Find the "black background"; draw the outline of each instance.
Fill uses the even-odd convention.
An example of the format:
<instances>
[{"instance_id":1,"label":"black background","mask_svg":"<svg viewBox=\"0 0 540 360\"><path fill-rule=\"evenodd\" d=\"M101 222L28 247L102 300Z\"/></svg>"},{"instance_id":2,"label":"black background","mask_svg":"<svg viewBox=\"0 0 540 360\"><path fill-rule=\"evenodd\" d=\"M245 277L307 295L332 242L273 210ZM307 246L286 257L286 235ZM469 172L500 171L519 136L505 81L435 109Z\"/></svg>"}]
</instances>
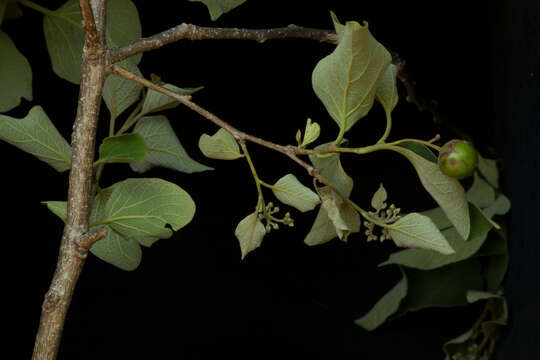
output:
<instances>
[{"instance_id":1,"label":"black background","mask_svg":"<svg viewBox=\"0 0 540 360\"><path fill-rule=\"evenodd\" d=\"M184 107L166 111L181 141L193 158L216 169L211 172L188 175L162 169L151 170L144 177L162 177L183 187L194 199L198 207L195 220L171 238L144 249L142 265L133 272L123 272L89 255L78 285L65 326L59 359L167 358L202 359L224 357L268 359L286 356L319 359L381 359L409 356L424 359L443 359L442 343L468 329L481 309L477 306L449 309L430 309L414 313L370 333L354 325L353 320L364 314L400 277L397 268L376 268L396 248L390 244L366 243L362 234L353 234L347 244L336 241L310 249L302 241L316 214L292 212L297 226L268 234L261 247L240 261L240 250L233 232L237 223L254 209L257 193L245 161L223 162L205 159L196 147L199 135L217 131L214 125ZM212 24L205 7L201 3L136 0L145 37L183 22L212 26L263 28L296 25L331 29L330 9L342 20L368 21L374 37L405 60L422 98L438 101L441 123L404 101L404 88L400 87L401 100L395 111L392 139L405 137L430 138L438 132L447 140L461 133L473 141L484 155L502 160L505 190L513 202L511 222L511 261L507 287L512 323L499 349L498 359L540 359L537 335L540 328L538 284L540 247L537 239L538 161L534 154L539 137L540 7L533 0L486 2L263 1L251 0ZM241 41L182 41L144 55L140 67L145 76L156 72L164 81L186 87L205 85L205 89L194 96L194 101L242 130L278 143L293 143L296 130L303 127L308 116L322 125L322 141L333 139L338 130L311 89L311 72L317 61L332 51L332 45L293 39L260 43ZM5 196L2 214L5 262L12 264L4 276L10 338L19 340L5 345L3 351L21 354L14 358L30 358L42 300L54 270L63 224L38 201L66 199L67 175L56 173L52 168L6 144L0 143L4 160L2 182ZM42 16L26 8L24 19L5 23L4 28L30 62L34 72L34 100L9 113L20 118L35 104L42 105L62 134L68 139L76 108L77 87L53 75L42 32ZM418 182L412 167L397 155L384 153L343 160L346 171L355 179L354 199L365 207L380 182L384 183L391 201L408 211L423 210L435 205ZM307 185L311 181L302 169L281 155L249 145L259 175L269 183L292 171ZM384 114L377 104L368 116L360 121L347 136L357 146L375 142L384 130ZM104 186L127 177L128 165L108 166L103 177ZM106 109L104 105L99 137L107 136ZM55 9L62 1L51 1L41 3Z\"/></svg>"}]
</instances>

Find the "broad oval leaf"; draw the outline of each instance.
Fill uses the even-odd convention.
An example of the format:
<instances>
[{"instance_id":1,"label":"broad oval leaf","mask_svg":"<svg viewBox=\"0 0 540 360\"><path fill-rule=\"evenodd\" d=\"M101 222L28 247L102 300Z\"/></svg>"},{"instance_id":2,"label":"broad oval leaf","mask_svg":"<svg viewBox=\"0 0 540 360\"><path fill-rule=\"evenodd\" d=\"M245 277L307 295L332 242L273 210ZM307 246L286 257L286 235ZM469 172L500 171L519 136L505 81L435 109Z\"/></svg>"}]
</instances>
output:
<instances>
[{"instance_id":1,"label":"broad oval leaf","mask_svg":"<svg viewBox=\"0 0 540 360\"><path fill-rule=\"evenodd\" d=\"M205 134L201 135L198 145L201 151L206 157L223 160L233 160L244 156L240 151L239 145L232 135L227 131L221 128L212 136Z\"/></svg>"},{"instance_id":2,"label":"broad oval leaf","mask_svg":"<svg viewBox=\"0 0 540 360\"><path fill-rule=\"evenodd\" d=\"M0 115L0 139L9 143L47 163L60 172L67 170L71 167L71 147L54 126L44 111L40 106L35 106L29 112L26 117L22 119L18 119L3 115Z\"/></svg>"},{"instance_id":3,"label":"broad oval leaf","mask_svg":"<svg viewBox=\"0 0 540 360\"><path fill-rule=\"evenodd\" d=\"M385 110L387 114L391 113L399 101L396 83L396 78L398 70L394 64L390 64L386 70L383 74L380 80L379 85L376 92L376 98L381 104Z\"/></svg>"},{"instance_id":4,"label":"broad oval leaf","mask_svg":"<svg viewBox=\"0 0 540 360\"><path fill-rule=\"evenodd\" d=\"M448 242L451 248L456 252L452 254L443 254L429 250L419 249L407 249L391 254L388 260L380 264L379 266L394 264L425 270L433 269L464 260L476 254L485 241L492 225L475 205L470 204L471 224L471 231L469 240L465 241L457 232L453 226L442 231L443 236Z\"/></svg>"},{"instance_id":5,"label":"broad oval leaf","mask_svg":"<svg viewBox=\"0 0 540 360\"><path fill-rule=\"evenodd\" d=\"M130 167L135 171L141 173L146 171L156 166L168 168L186 173L198 172L212 169L193 160L187 153L178 139L168 120L164 115L144 117L138 121L133 132L140 134L144 139L149 150L143 161L135 163L130 163Z\"/></svg>"},{"instance_id":6,"label":"broad oval leaf","mask_svg":"<svg viewBox=\"0 0 540 360\"><path fill-rule=\"evenodd\" d=\"M135 240L121 236L121 235L108 226L104 226L107 230L107 234L104 238L93 244L90 250L91 253L102 260L123 270L127 271L131 271L135 269L139 266L142 259L142 250L140 245Z\"/></svg>"},{"instance_id":7,"label":"broad oval leaf","mask_svg":"<svg viewBox=\"0 0 540 360\"><path fill-rule=\"evenodd\" d=\"M187 0L194 2L201 2L205 4L209 10L210 16L213 21L217 20L221 15L228 12L244 3L247 0Z\"/></svg>"},{"instance_id":8,"label":"broad oval leaf","mask_svg":"<svg viewBox=\"0 0 540 360\"><path fill-rule=\"evenodd\" d=\"M262 242L263 238L266 233L265 228L261 221L259 220L257 211L246 217L240 221L235 230L235 235L239 241L240 246L242 255L243 260L247 254L260 246Z\"/></svg>"},{"instance_id":9,"label":"broad oval leaf","mask_svg":"<svg viewBox=\"0 0 540 360\"><path fill-rule=\"evenodd\" d=\"M397 311L401 302L407 294L407 278L402 270L402 278L395 286L379 299L369 312L362 317L355 320L355 324L360 326L369 331L372 331L381 325L393 314Z\"/></svg>"},{"instance_id":10,"label":"broad oval leaf","mask_svg":"<svg viewBox=\"0 0 540 360\"><path fill-rule=\"evenodd\" d=\"M433 250L443 254L452 254L455 252L433 222L427 217L417 213L410 213L387 227L389 233L396 245L402 247L423 248L421 249Z\"/></svg>"},{"instance_id":11,"label":"broad oval leaf","mask_svg":"<svg viewBox=\"0 0 540 360\"><path fill-rule=\"evenodd\" d=\"M148 148L142 136L135 133L109 137L105 138L99 148L99 156L98 163L116 163L135 162L142 161L148 152Z\"/></svg>"},{"instance_id":12,"label":"broad oval leaf","mask_svg":"<svg viewBox=\"0 0 540 360\"><path fill-rule=\"evenodd\" d=\"M314 209L316 205L320 203L318 195L310 189L302 184L293 174L287 174L281 178L273 185L272 190L275 196L283 203L294 207L303 212L309 211Z\"/></svg>"},{"instance_id":13,"label":"broad oval leaf","mask_svg":"<svg viewBox=\"0 0 540 360\"><path fill-rule=\"evenodd\" d=\"M58 76L76 84L80 83L82 52L84 41L84 32L82 28L82 19L78 0L70 0L56 10L44 16L44 30L45 38L54 71ZM137 9L131 0L108 0L107 5L107 42L110 47L125 45L141 37L141 27ZM135 64L139 64L142 54L138 54L129 59Z\"/></svg>"},{"instance_id":14,"label":"broad oval leaf","mask_svg":"<svg viewBox=\"0 0 540 360\"><path fill-rule=\"evenodd\" d=\"M144 115L161 111L173 108L179 105L178 101L168 96L149 88L146 94L144 100L141 110L141 115ZM175 86L171 84L164 84L160 86L162 86L165 88L181 95L189 95L194 93L204 88L203 87L191 88L180 88Z\"/></svg>"},{"instance_id":15,"label":"broad oval leaf","mask_svg":"<svg viewBox=\"0 0 540 360\"><path fill-rule=\"evenodd\" d=\"M313 89L326 108L329 114L343 131L347 131L361 118L367 115L373 104L380 79L388 67L391 61L391 55L369 32L367 24L363 26L356 22L347 22L339 43L333 52L318 63L313 71L312 80Z\"/></svg>"},{"instance_id":16,"label":"broad oval leaf","mask_svg":"<svg viewBox=\"0 0 540 360\"><path fill-rule=\"evenodd\" d=\"M0 30L0 112L5 112L14 108L20 104L22 98L32 101L32 73L30 65L26 58L20 53L13 42L7 34Z\"/></svg>"},{"instance_id":17,"label":"broad oval leaf","mask_svg":"<svg viewBox=\"0 0 540 360\"><path fill-rule=\"evenodd\" d=\"M440 170L438 164L430 161L410 150L397 146L393 146L388 148L390 149L399 152L409 160L415 168L418 175L423 186L444 211L458 232L464 239L468 239L470 227L469 209L464 189L457 180L446 175Z\"/></svg>"},{"instance_id":18,"label":"broad oval leaf","mask_svg":"<svg viewBox=\"0 0 540 360\"><path fill-rule=\"evenodd\" d=\"M129 80L113 74L108 76L104 83L102 96L111 115L111 118L116 118L139 99L143 86L135 81ZM142 77L142 75L140 71L130 58L117 64L120 67Z\"/></svg>"},{"instance_id":19,"label":"broad oval leaf","mask_svg":"<svg viewBox=\"0 0 540 360\"><path fill-rule=\"evenodd\" d=\"M111 194L105 205L103 217L96 225L103 224L109 225L115 231L128 238L143 237L150 237L167 238L171 236L172 232L168 225L175 231L188 224L193 218L195 211L195 204L189 194L175 184L156 178L142 178L140 179L128 179L113 185Z\"/></svg>"}]
</instances>

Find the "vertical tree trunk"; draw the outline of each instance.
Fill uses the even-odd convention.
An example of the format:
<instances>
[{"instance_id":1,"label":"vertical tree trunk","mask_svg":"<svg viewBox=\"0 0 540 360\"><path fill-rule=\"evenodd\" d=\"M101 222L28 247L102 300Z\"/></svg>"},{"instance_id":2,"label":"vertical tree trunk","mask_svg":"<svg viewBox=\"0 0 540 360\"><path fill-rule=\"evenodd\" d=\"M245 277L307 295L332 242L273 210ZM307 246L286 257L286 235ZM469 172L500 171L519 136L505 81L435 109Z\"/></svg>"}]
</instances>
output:
<instances>
[{"instance_id":1,"label":"vertical tree trunk","mask_svg":"<svg viewBox=\"0 0 540 360\"><path fill-rule=\"evenodd\" d=\"M80 89L77 112L72 135L72 165L69 178L67 216L63 233L58 261L51 285L44 299L39 327L34 348L33 359L46 360L55 359L59 347L64 321L76 284L85 261L89 246L85 246L80 243L81 236L88 231L88 221L91 204L91 190L96 130L98 119L103 85L106 75L106 54L104 44L105 0L93 0L91 5L88 0L80 0L86 37L83 54Z\"/></svg>"}]
</instances>

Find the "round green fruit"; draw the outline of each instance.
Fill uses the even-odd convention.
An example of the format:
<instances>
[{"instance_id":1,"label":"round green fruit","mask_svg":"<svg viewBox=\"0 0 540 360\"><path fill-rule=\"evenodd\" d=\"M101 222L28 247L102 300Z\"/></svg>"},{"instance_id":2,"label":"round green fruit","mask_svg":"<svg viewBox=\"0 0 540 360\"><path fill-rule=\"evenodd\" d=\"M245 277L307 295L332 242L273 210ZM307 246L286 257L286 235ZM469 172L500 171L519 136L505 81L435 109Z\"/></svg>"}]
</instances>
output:
<instances>
[{"instance_id":1,"label":"round green fruit","mask_svg":"<svg viewBox=\"0 0 540 360\"><path fill-rule=\"evenodd\" d=\"M438 162L440 169L448 176L458 179L463 179L472 175L476 169L478 158L476 151L470 143L462 140L452 140L444 144L439 153Z\"/></svg>"}]
</instances>

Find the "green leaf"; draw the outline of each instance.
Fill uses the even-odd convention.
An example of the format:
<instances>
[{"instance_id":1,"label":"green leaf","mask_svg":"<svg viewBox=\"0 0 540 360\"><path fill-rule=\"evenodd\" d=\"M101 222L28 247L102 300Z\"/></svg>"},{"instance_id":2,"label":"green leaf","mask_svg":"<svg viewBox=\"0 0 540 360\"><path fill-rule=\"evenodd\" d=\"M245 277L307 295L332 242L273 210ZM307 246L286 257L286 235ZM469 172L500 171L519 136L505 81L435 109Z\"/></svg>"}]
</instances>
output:
<instances>
[{"instance_id":1,"label":"green leaf","mask_svg":"<svg viewBox=\"0 0 540 360\"><path fill-rule=\"evenodd\" d=\"M0 115L0 139L7 142L47 163L60 172L67 170L71 167L71 147L54 126L43 110L40 106L36 106L31 109L26 117L22 119L18 119L3 115Z\"/></svg>"},{"instance_id":2,"label":"green leaf","mask_svg":"<svg viewBox=\"0 0 540 360\"><path fill-rule=\"evenodd\" d=\"M237 159L243 156L240 151L239 145L232 135L227 131L221 128L212 136L205 134L201 135L198 145L201 151L206 157L223 160L232 160Z\"/></svg>"},{"instance_id":3,"label":"green leaf","mask_svg":"<svg viewBox=\"0 0 540 360\"><path fill-rule=\"evenodd\" d=\"M315 141L316 141L320 134L320 126L318 123L314 122L312 123L311 119L308 119L306 125L303 139L300 145L301 148L305 147Z\"/></svg>"},{"instance_id":4,"label":"green leaf","mask_svg":"<svg viewBox=\"0 0 540 360\"><path fill-rule=\"evenodd\" d=\"M141 115L144 115L161 111L174 108L178 106L179 102L168 96L154 90L148 88L141 110ZM204 88L205 87L189 88L182 88L169 84L162 84L161 86L178 94L183 95L189 95L194 93Z\"/></svg>"},{"instance_id":5,"label":"green leaf","mask_svg":"<svg viewBox=\"0 0 540 360\"><path fill-rule=\"evenodd\" d=\"M379 85L376 92L376 98L383 107L386 113L390 114L397 104L399 99L397 90L396 81L397 72L398 72L397 66L390 64L386 70L383 74L380 80Z\"/></svg>"},{"instance_id":6,"label":"green leaf","mask_svg":"<svg viewBox=\"0 0 540 360\"><path fill-rule=\"evenodd\" d=\"M347 198L350 196L353 188L353 180L344 170L341 163L339 154L333 154L322 157L318 157L315 155L310 155L309 157L314 166L316 167L322 177L329 181L331 184ZM323 144L315 148L317 149L323 148L329 144Z\"/></svg>"},{"instance_id":7,"label":"green leaf","mask_svg":"<svg viewBox=\"0 0 540 360\"><path fill-rule=\"evenodd\" d=\"M199 172L212 169L193 160L187 153L176 136L168 120L164 115L144 117L138 121L133 132L140 134L144 139L149 149L149 151L143 161L136 163L130 163L130 167L135 171L141 173L146 171L156 166L160 166L187 173Z\"/></svg>"},{"instance_id":8,"label":"green leaf","mask_svg":"<svg viewBox=\"0 0 540 360\"><path fill-rule=\"evenodd\" d=\"M492 159L488 159L484 158L478 154L478 170L491 185L495 188L499 188L499 171L497 165L497 161Z\"/></svg>"},{"instance_id":9,"label":"green leaf","mask_svg":"<svg viewBox=\"0 0 540 360\"><path fill-rule=\"evenodd\" d=\"M486 286L487 290L495 292L499 290L502 284L507 271L508 265L508 253L505 253L501 255L495 255L486 257L485 270L485 276L487 284Z\"/></svg>"},{"instance_id":10,"label":"green leaf","mask_svg":"<svg viewBox=\"0 0 540 360\"><path fill-rule=\"evenodd\" d=\"M321 207L309 232L303 241L310 246L320 245L325 243L337 237L336 229L335 228L325 209Z\"/></svg>"},{"instance_id":11,"label":"green leaf","mask_svg":"<svg viewBox=\"0 0 540 360\"><path fill-rule=\"evenodd\" d=\"M244 3L247 0L187 0L194 2L200 2L204 3L207 7L209 11L212 22L213 21L217 20L221 15L228 12Z\"/></svg>"},{"instance_id":12,"label":"green leaf","mask_svg":"<svg viewBox=\"0 0 540 360\"><path fill-rule=\"evenodd\" d=\"M390 149L399 152L409 160L415 168L423 186L444 211L458 232L464 239L468 239L470 227L469 209L464 189L457 180L446 175L441 171L437 163L431 162L411 151L402 147L393 146L388 148Z\"/></svg>"},{"instance_id":13,"label":"green leaf","mask_svg":"<svg viewBox=\"0 0 540 360\"><path fill-rule=\"evenodd\" d=\"M102 96L111 115L111 118L116 118L139 99L143 86L135 81L129 80L113 74L107 77L104 84ZM116 65L137 75L142 76L140 71L130 58L117 64Z\"/></svg>"},{"instance_id":14,"label":"green leaf","mask_svg":"<svg viewBox=\"0 0 540 360\"><path fill-rule=\"evenodd\" d=\"M69 0L54 12L44 16L44 33L54 72L59 76L77 85L80 81L81 73L82 50L84 42L84 32L82 28L82 18L80 13L79 2L75 0ZM107 5L107 44L111 47L115 47L125 45L141 38L141 27L137 9L131 0L108 0ZM142 54L138 54L129 59L136 65L140 62Z\"/></svg>"},{"instance_id":15,"label":"green leaf","mask_svg":"<svg viewBox=\"0 0 540 360\"><path fill-rule=\"evenodd\" d=\"M467 198L469 202L473 203L480 208L484 208L488 207L494 203L495 199L495 192L493 188L476 173L475 172L473 183L470 188L467 192Z\"/></svg>"},{"instance_id":16,"label":"green leaf","mask_svg":"<svg viewBox=\"0 0 540 360\"><path fill-rule=\"evenodd\" d=\"M418 249L408 249L391 254L388 260L378 266L383 266L393 264L397 264L413 268L424 270L428 270L437 268L466 259L474 255L484 243L487 237L489 231L492 227L491 223L484 217L479 209L470 203L471 225L471 231L469 241L465 241L457 232L453 227L445 229L442 234L449 243L450 247L454 249L455 253L447 255L428 250Z\"/></svg>"},{"instance_id":17,"label":"green leaf","mask_svg":"<svg viewBox=\"0 0 540 360\"><path fill-rule=\"evenodd\" d=\"M387 200L387 193L382 183L381 183L378 189L374 194L371 200L371 205L377 212L381 210L386 208L387 205L385 201Z\"/></svg>"},{"instance_id":18,"label":"green leaf","mask_svg":"<svg viewBox=\"0 0 540 360\"><path fill-rule=\"evenodd\" d=\"M411 151L424 158L425 159L436 163L438 160L436 155L425 145L420 143L414 142L403 142L397 146L402 147Z\"/></svg>"},{"instance_id":19,"label":"green leaf","mask_svg":"<svg viewBox=\"0 0 540 360\"><path fill-rule=\"evenodd\" d=\"M20 104L22 98L32 101L32 73L30 65L26 58L18 51L10 37L0 29L0 112L5 112L14 108Z\"/></svg>"},{"instance_id":20,"label":"green leaf","mask_svg":"<svg viewBox=\"0 0 540 360\"><path fill-rule=\"evenodd\" d=\"M339 43L333 53L319 61L312 74L312 83L315 93L323 103L330 115L339 126L342 131L347 131L361 118L367 115L373 104L380 79L390 63L391 55L369 32L367 24L363 26L356 22L347 22Z\"/></svg>"},{"instance_id":21,"label":"green leaf","mask_svg":"<svg viewBox=\"0 0 540 360\"><path fill-rule=\"evenodd\" d=\"M504 195L500 194L497 198L490 206L484 209L484 211L485 215L489 218L491 218L496 215L504 215L510 210L511 206L510 200Z\"/></svg>"},{"instance_id":22,"label":"green leaf","mask_svg":"<svg viewBox=\"0 0 540 360\"><path fill-rule=\"evenodd\" d=\"M427 216L434 222L438 229L442 231L447 229L453 227L452 223L450 221L444 211L439 207L432 209L421 212L422 215Z\"/></svg>"},{"instance_id":23,"label":"green leaf","mask_svg":"<svg viewBox=\"0 0 540 360\"><path fill-rule=\"evenodd\" d=\"M128 179L113 185L110 197L105 205L103 218L96 225L104 224L109 226L114 230L125 237L131 238L140 237L149 237L169 238L172 234L172 230L165 225L169 225L175 231L188 224L193 218L195 211L195 205L189 194L175 184L156 178L142 178L140 179Z\"/></svg>"},{"instance_id":24,"label":"green leaf","mask_svg":"<svg viewBox=\"0 0 540 360\"><path fill-rule=\"evenodd\" d=\"M350 228L344 219L340 211L339 205L333 191L329 187L325 187L320 189L320 194L322 203L322 207L326 212L329 218L333 224L337 234L340 239L351 230Z\"/></svg>"},{"instance_id":25,"label":"green leaf","mask_svg":"<svg viewBox=\"0 0 540 360\"><path fill-rule=\"evenodd\" d=\"M46 205L49 210L64 221L66 221L65 220L67 216L67 202L63 201L45 201L41 203L45 205Z\"/></svg>"},{"instance_id":26,"label":"green leaf","mask_svg":"<svg viewBox=\"0 0 540 360\"><path fill-rule=\"evenodd\" d=\"M362 327L368 331L372 331L381 325L393 314L397 311L401 302L407 294L407 279L404 273L402 272L403 277L395 286L382 297L379 300L370 311L360 318L355 320L355 324Z\"/></svg>"},{"instance_id":27,"label":"green leaf","mask_svg":"<svg viewBox=\"0 0 540 360\"><path fill-rule=\"evenodd\" d=\"M453 254L455 252L436 226L429 217L416 213L410 213L395 222L387 227L388 232L397 246L404 247L420 248L428 250L433 250L443 254Z\"/></svg>"},{"instance_id":28,"label":"green leaf","mask_svg":"<svg viewBox=\"0 0 540 360\"><path fill-rule=\"evenodd\" d=\"M293 174L287 174L281 178L273 185L272 190L275 196L283 203L294 207L302 212L313 210L320 201L318 195L310 189L302 184Z\"/></svg>"},{"instance_id":29,"label":"green leaf","mask_svg":"<svg viewBox=\"0 0 540 360\"><path fill-rule=\"evenodd\" d=\"M337 16L334 12L330 11L331 16L334 26L337 36L338 34L338 39L341 40L345 31L345 26L342 24L340 22Z\"/></svg>"},{"instance_id":30,"label":"green leaf","mask_svg":"<svg viewBox=\"0 0 540 360\"><path fill-rule=\"evenodd\" d=\"M243 260L247 254L260 246L262 242L263 238L266 233L265 228L261 221L259 220L257 211L246 217L240 221L235 230L235 235L239 241L240 246L242 255Z\"/></svg>"},{"instance_id":31,"label":"green leaf","mask_svg":"<svg viewBox=\"0 0 540 360\"><path fill-rule=\"evenodd\" d=\"M105 138L99 148L99 160L96 162L113 163L137 162L143 160L148 151L148 148L144 140L141 135L134 133Z\"/></svg>"}]
</instances>

